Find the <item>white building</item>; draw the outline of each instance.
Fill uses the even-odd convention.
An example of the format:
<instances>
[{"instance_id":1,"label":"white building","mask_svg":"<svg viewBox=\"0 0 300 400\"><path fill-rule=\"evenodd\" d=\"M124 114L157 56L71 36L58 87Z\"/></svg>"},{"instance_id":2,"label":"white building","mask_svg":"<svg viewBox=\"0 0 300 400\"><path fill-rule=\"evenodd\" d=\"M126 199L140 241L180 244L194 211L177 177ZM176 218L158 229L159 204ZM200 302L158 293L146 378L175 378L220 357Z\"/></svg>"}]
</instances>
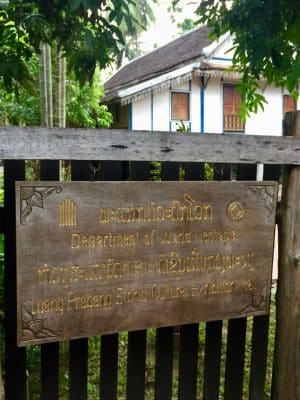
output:
<instances>
[{"instance_id":1,"label":"white building","mask_svg":"<svg viewBox=\"0 0 300 400\"><path fill-rule=\"evenodd\" d=\"M232 44L230 35L226 34L218 41L211 42L208 38L208 28L204 26L190 32L171 42L149 53L130 62L114 74L104 85L105 93L104 101L108 104L115 117L115 127L127 128L137 130L175 131L182 121L191 132L221 133L232 132L261 135L281 135L283 118L286 111L291 111L297 108L294 99L283 89L266 85L263 80L260 84L261 92L268 102L262 110L248 118L244 125L238 118L240 99L236 88L236 84L240 77L238 73L231 71L232 55L230 51Z\"/></svg>"}]
</instances>

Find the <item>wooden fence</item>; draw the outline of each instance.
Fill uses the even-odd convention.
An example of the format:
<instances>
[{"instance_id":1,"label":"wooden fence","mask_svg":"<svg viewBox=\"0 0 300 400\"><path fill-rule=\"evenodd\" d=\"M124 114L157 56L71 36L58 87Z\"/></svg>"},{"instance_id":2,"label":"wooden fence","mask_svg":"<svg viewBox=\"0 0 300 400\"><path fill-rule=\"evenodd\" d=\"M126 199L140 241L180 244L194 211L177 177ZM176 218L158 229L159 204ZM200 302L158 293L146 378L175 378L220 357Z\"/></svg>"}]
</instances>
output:
<instances>
[{"instance_id":1,"label":"wooden fence","mask_svg":"<svg viewBox=\"0 0 300 400\"><path fill-rule=\"evenodd\" d=\"M180 172L185 180L204 180L208 170L212 180L231 180L233 175L236 180L256 180L257 164L264 164L264 180L278 180L282 165L300 165L300 139L296 137L281 137L230 135L194 134L105 130L86 130L27 128L12 128L0 127L0 158L4 160L4 173L5 201L4 208L0 208L0 232L5 233L5 364L5 400L25 400L28 393L26 371L26 348L16 348L16 280L15 197L14 181L25 179L25 160L40 160L40 179L45 180L59 180L59 160L71 160L71 180L152 180L150 161L161 161L161 180L178 180ZM264 393L268 344L269 316L250 317L224 321L215 321L201 324L200 330L205 330L204 341L199 341L199 324L194 324L156 329L153 379L149 381L146 376L148 365L147 331L128 332L125 395L118 393L119 345L119 334L102 335L99 353L99 392L95 398L88 394L89 365L88 338L72 340L68 344L69 364L68 379L69 393L67 398L78 400L99 398L103 400L140 400L153 398L157 400L194 400L198 399L211 400L245 400L244 388L245 369L250 369L248 388L249 400L262 400L266 398ZM45 400L63 399L59 393L60 343L40 345L40 399ZM250 365L245 367L245 351L247 325L252 327ZM273 396L278 400L284 399L278 384ZM298 339L291 334L289 344L299 349ZM288 355L278 354L277 366L283 359L289 363ZM281 371L277 368L276 379L285 386ZM298 392L294 390L295 395L285 396L286 400L299 400ZM281 299L281 314L285 313L286 299ZM152 391L145 397L148 385L153 385ZM299 358L293 370L299 372ZM289 167L293 171L298 171L299 167ZM294 281L294 292L289 296L297 295ZM285 331L283 319L281 329ZM294 301L299 305L299 297ZM287 282L281 281L283 287Z\"/></svg>"}]
</instances>

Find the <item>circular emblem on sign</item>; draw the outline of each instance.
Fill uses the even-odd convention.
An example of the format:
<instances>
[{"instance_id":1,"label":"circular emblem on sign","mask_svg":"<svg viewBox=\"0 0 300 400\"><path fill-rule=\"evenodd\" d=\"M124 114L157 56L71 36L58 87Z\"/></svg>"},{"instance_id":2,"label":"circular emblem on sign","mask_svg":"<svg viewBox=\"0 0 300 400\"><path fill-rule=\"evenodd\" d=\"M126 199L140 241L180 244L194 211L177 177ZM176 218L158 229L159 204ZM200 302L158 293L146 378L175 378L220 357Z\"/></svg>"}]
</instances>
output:
<instances>
[{"instance_id":1,"label":"circular emblem on sign","mask_svg":"<svg viewBox=\"0 0 300 400\"><path fill-rule=\"evenodd\" d=\"M245 214L245 210L244 206L241 201L236 200L229 203L227 207L226 213L229 219L232 220L236 221L239 220L243 218Z\"/></svg>"}]
</instances>

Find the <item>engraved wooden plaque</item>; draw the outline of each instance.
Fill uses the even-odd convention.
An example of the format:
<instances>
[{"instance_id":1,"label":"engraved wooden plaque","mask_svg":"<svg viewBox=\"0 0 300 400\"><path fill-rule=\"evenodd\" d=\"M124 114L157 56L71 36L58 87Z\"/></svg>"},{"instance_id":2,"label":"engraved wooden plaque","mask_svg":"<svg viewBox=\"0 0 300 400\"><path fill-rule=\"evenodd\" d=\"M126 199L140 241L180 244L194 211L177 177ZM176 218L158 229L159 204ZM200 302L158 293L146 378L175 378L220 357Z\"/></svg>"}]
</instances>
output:
<instances>
[{"instance_id":1,"label":"engraved wooden plaque","mask_svg":"<svg viewBox=\"0 0 300 400\"><path fill-rule=\"evenodd\" d=\"M17 285L18 345L21 346L123 331L265 314L269 312L275 217L278 188L276 182L244 182L16 182L17 217Z\"/></svg>"}]
</instances>

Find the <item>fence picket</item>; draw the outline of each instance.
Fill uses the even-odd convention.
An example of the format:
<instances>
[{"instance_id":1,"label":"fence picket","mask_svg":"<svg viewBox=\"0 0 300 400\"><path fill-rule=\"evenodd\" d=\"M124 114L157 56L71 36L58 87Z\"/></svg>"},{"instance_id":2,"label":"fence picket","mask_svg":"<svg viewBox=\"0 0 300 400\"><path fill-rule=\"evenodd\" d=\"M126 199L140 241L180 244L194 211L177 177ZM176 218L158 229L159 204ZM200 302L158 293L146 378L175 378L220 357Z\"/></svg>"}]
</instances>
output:
<instances>
[{"instance_id":1,"label":"fence picket","mask_svg":"<svg viewBox=\"0 0 300 400\"><path fill-rule=\"evenodd\" d=\"M146 344L147 330L128 332L128 346L127 369L127 400L142 400L145 396L145 376L146 354ZM131 162L129 168L130 180L135 181L140 181L149 180L150 176L150 164L146 162Z\"/></svg>"},{"instance_id":2,"label":"fence picket","mask_svg":"<svg viewBox=\"0 0 300 400\"><path fill-rule=\"evenodd\" d=\"M41 345L41 400L57 400L59 397L59 343L51 343L47 344ZM59 161L54 160L50 160L46 161L44 160L40 162L40 176L41 180L52 180L56 181L59 180Z\"/></svg>"},{"instance_id":3,"label":"fence picket","mask_svg":"<svg viewBox=\"0 0 300 400\"><path fill-rule=\"evenodd\" d=\"M244 367L245 349L246 328L247 322L247 318L242 318L240 319L233 319L228 321L227 349L226 354L226 364L225 381L224 400L242 400L243 392Z\"/></svg>"},{"instance_id":4,"label":"fence picket","mask_svg":"<svg viewBox=\"0 0 300 400\"><path fill-rule=\"evenodd\" d=\"M178 399L181 400L196 400L197 394L197 376L198 354L198 336L199 324L191 324L187 325L180 326L180 335L179 358L179 376Z\"/></svg>"},{"instance_id":5,"label":"fence picket","mask_svg":"<svg viewBox=\"0 0 300 400\"><path fill-rule=\"evenodd\" d=\"M266 371L267 362L268 342L269 320L269 315L264 316L260 316L253 318L252 348L251 355L251 368L249 388L249 400L264 400L265 396L264 391Z\"/></svg>"},{"instance_id":6,"label":"fence picket","mask_svg":"<svg viewBox=\"0 0 300 400\"><path fill-rule=\"evenodd\" d=\"M118 334L112 334L110 335L103 335L101 338L100 369L100 396L101 400L117 400L118 372ZM122 180L124 175L122 170L123 162L114 161L112 162L100 162L97 179L109 181L115 181Z\"/></svg>"},{"instance_id":7,"label":"fence picket","mask_svg":"<svg viewBox=\"0 0 300 400\"><path fill-rule=\"evenodd\" d=\"M174 339L174 327L168 327L166 328L158 328L156 331L156 349L155 372L155 391L154 400L172 400L172 387L173 365Z\"/></svg>"},{"instance_id":8,"label":"fence picket","mask_svg":"<svg viewBox=\"0 0 300 400\"><path fill-rule=\"evenodd\" d=\"M70 340L69 365L69 388L70 400L83 400L87 399L87 387L88 365L88 338L84 338L80 339ZM90 162L86 161L77 161L71 163L71 179L76 181L85 180L89 180L91 176Z\"/></svg>"},{"instance_id":9,"label":"fence picket","mask_svg":"<svg viewBox=\"0 0 300 400\"><path fill-rule=\"evenodd\" d=\"M204 376L203 400L219 400L220 375L221 354L222 336L222 329L223 321L214 321L206 323L205 344Z\"/></svg>"},{"instance_id":10,"label":"fence picket","mask_svg":"<svg viewBox=\"0 0 300 400\"><path fill-rule=\"evenodd\" d=\"M16 238L15 233L16 229L15 206L15 181L25 179L25 165L24 161L6 161L4 169L4 188L5 192L4 209L5 245L4 249L5 255L5 272L4 276L5 294L5 310L9 310L5 316L5 400L26 400L26 348L17 348L17 341L16 334L17 330L16 309L16 298L15 294L16 280Z\"/></svg>"}]
</instances>

